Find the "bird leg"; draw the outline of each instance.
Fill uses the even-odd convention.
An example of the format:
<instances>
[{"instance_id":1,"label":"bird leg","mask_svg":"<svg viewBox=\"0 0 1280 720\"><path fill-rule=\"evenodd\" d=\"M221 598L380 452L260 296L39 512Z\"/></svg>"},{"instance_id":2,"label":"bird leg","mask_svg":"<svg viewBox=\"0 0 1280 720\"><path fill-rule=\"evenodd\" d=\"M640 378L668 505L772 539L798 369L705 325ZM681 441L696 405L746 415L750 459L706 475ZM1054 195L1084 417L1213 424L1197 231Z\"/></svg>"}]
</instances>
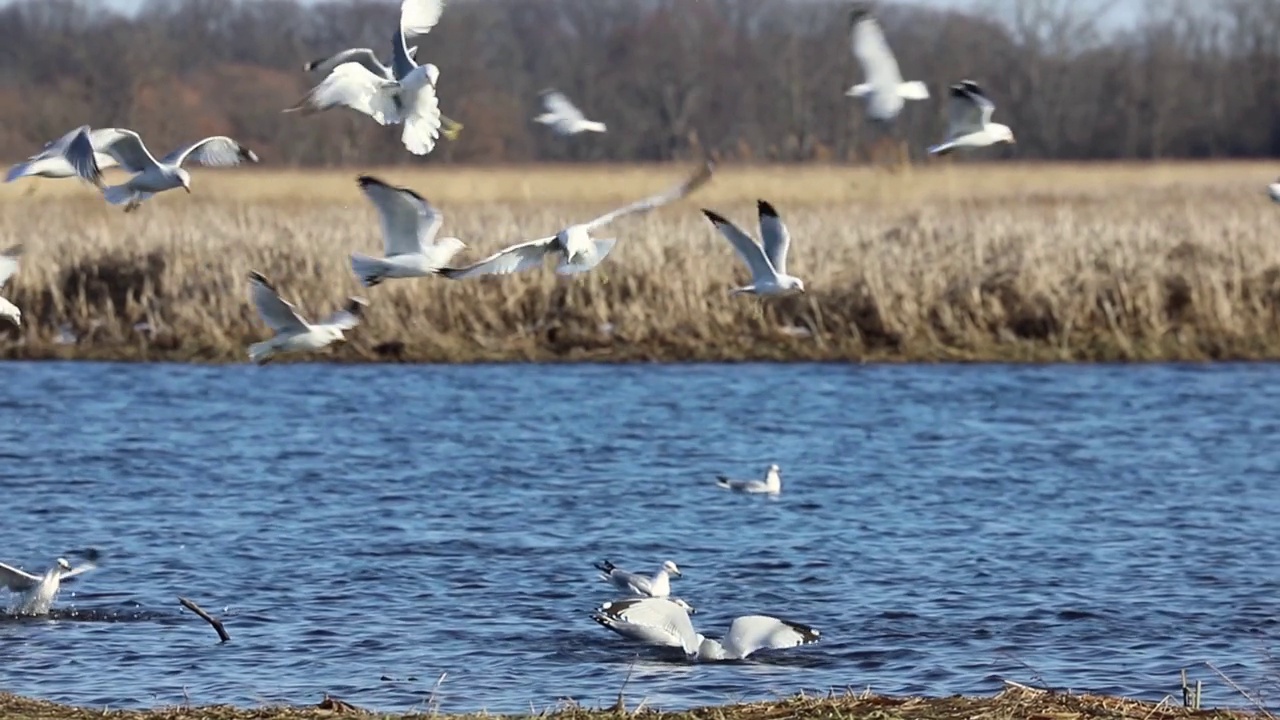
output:
<instances>
[{"instance_id":1,"label":"bird leg","mask_svg":"<svg viewBox=\"0 0 1280 720\"><path fill-rule=\"evenodd\" d=\"M458 135L464 127L464 125L446 116L442 112L441 117L442 124L441 133L447 140L455 141Z\"/></svg>"},{"instance_id":2,"label":"bird leg","mask_svg":"<svg viewBox=\"0 0 1280 720\"><path fill-rule=\"evenodd\" d=\"M135 211L141 204L139 200L136 195L131 198L124 208L124 213L129 213Z\"/></svg>"}]
</instances>

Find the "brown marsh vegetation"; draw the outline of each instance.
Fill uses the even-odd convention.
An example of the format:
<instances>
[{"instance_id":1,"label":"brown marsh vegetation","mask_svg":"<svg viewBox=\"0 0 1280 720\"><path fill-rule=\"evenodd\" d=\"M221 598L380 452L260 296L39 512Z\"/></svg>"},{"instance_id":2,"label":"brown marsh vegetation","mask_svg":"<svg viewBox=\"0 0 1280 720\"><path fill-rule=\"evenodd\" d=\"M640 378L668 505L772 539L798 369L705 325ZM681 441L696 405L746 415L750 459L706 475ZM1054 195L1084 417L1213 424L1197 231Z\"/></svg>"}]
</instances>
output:
<instances>
[{"instance_id":1,"label":"brown marsh vegetation","mask_svg":"<svg viewBox=\"0 0 1280 720\"><path fill-rule=\"evenodd\" d=\"M21 242L28 248L20 270L2 291L24 311L23 328L0 328L0 357L244 361L246 345L269 335L248 300L247 272L259 269L308 315L327 314L352 293L370 298L367 320L341 347L318 358L444 362L539 360L1077 361L1280 358L1280 210L1264 193L1274 170L1261 163L941 163L890 170L851 166L721 164L712 183L685 201L609 228L621 243L600 269L579 277L557 277L550 268L506 278L395 280L361 289L347 266L350 251L381 252L376 212L357 190L355 176L366 171L421 192L445 213L444 235L457 235L470 245L455 262L471 261L519 239L536 237L664 187L688 172L686 165L363 168L318 172L260 169L194 172L193 194L163 194L127 216L76 181L28 179L0 186L0 247ZM755 198L772 200L790 226L794 241L788 270L806 281L807 295L764 302L726 296L748 273L698 209L712 207L755 233Z\"/></svg>"},{"instance_id":2,"label":"brown marsh vegetation","mask_svg":"<svg viewBox=\"0 0 1280 720\"><path fill-rule=\"evenodd\" d=\"M666 712L648 707L587 709L573 704L525 717L553 720L607 720L612 717L651 720L970 720L1025 720L1033 718L1060 720L1255 720L1272 716L1222 709L1186 709L1170 699L1157 703L1101 695L1057 693L1012 685L992 697L957 696L938 698L881 696L868 693L813 697L799 696L773 701L699 708L680 712ZM0 693L0 716L14 720L310 720L332 718L336 715L372 718L373 714L327 695L316 707L272 706L244 709L227 706L191 707L170 707L139 711L79 708ZM379 716L390 718L433 718L441 720L516 720L517 716L484 714L454 715L432 712Z\"/></svg>"}]
</instances>

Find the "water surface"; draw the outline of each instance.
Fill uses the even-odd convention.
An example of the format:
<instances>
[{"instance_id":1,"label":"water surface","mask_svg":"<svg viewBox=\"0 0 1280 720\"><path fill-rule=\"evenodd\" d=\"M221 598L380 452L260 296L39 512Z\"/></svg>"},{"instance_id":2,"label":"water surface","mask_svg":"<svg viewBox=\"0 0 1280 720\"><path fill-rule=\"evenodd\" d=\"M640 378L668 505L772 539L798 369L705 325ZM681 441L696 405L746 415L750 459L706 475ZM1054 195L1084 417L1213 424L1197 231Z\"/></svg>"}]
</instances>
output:
<instances>
[{"instance_id":1,"label":"water surface","mask_svg":"<svg viewBox=\"0 0 1280 720\"><path fill-rule=\"evenodd\" d=\"M441 711L519 711L572 699L588 705L611 704L629 671L628 697L668 709L829 688L932 694L993 692L1002 679L1158 699L1177 690L1179 668L1206 681L1205 703L1244 703L1202 663L1211 661L1248 690L1275 687L1280 511L1280 366L850 366L828 365L537 366L202 366L9 362L0 391L1 560L37 569L75 548L100 548L103 565L63 592L52 619L0 619L0 689L66 702L126 708L171 703L314 703L324 692L382 711L421 707L437 684ZM699 630L716 637L741 613L776 614L821 628L822 642L733 664L690 665L662 650L639 647L592 623L589 611L614 595L590 567L601 558L646 571L671 558L686 572L672 587L696 607ZM713 486L716 473L752 477L773 461L782 467L784 491L778 500L734 495ZM176 605L181 594L224 616L233 640L221 646L208 626Z\"/></svg>"}]
</instances>

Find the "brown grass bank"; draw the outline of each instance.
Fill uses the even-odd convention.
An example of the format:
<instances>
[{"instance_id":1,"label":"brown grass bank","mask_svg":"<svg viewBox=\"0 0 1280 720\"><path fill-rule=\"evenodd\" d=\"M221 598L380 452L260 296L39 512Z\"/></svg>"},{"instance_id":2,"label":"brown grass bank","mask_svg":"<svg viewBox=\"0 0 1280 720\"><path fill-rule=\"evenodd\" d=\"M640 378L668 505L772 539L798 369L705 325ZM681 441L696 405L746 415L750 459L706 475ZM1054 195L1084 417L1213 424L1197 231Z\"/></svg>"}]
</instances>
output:
<instances>
[{"instance_id":1,"label":"brown grass bank","mask_svg":"<svg viewBox=\"0 0 1280 720\"><path fill-rule=\"evenodd\" d=\"M1189 710L1168 699L1159 703L1098 695L1054 693L1011 687L992 697L955 696L943 698L895 697L866 694L825 697L794 697L776 701L706 707L674 713L643 707L592 710L571 706L527 716L423 714L379 715L390 718L424 717L445 720L515 719L521 717L561 720L606 720L610 718L642 718L648 720L1097 720L1259 720L1267 715L1228 709ZM316 720L342 715L367 718L374 714L326 697L319 705L306 707L276 706L243 709L226 706L156 708L143 711L107 710L100 708L79 708L0 693L0 715L9 720Z\"/></svg>"},{"instance_id":2,"label":"brown grass bank","mask_svg":"<svg viewBox=\"0 0 1280 720\"><path fill-rule=\"evenodd\" d=\"M0 357L244 361L246 344L268 336L248 301L247 272L260 269L307 313L328 313L349 293L370 298L369 318L344 346L318 358L451 362L544 360L1112 361L1112 360L1280 359L1280 210L1263 192L1275 170L1258 163L1114 164L942 163L895 172L831 166L721 166L713 183L682 203L610 227L621 243L601 268L584 276L559 278L549 269L520 276L454 282L439 278L392 281L365 291L349 273L348 254L382 249L375 212L355 187L356 169L321 173L195 170L193 196L168 192L127 216L75 181L25 180L0 187L0 244L25 243L24 265L2 292L24 310L24 328L0 328ZM667 185L687 171L684 166L549 167L374 171L429 197L446 214L443 232L469 242L459 262L477 258L511 242L544 234ZM772 200L789 223L794 241L788 270L806 280L808 295L763 303L726 294L747 272L697 208L712 207L754 231L756 197Z\"/></svg>"}]
</instances>

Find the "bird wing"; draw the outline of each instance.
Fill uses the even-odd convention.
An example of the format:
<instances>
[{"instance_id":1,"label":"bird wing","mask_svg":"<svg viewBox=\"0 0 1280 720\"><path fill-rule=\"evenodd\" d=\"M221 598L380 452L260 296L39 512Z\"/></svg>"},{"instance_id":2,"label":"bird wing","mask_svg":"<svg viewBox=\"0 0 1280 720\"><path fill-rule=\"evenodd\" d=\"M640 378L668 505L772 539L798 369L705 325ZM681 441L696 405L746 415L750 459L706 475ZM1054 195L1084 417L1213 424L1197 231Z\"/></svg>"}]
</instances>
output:
<instances>
[{"instance_id":1,"label":"bird wing","mask_svg":"<svg viewBox=\"0 0 1280 720\"><path fill-rule=\"evenodd\" d=\"M104 187L100 168L97 162L97 156L90 138L88 125L80 127L65 150L64 156L80 178L99 187Z\"/></svg>"},{"instance_id":2,"label":"bird wing","mask_svg":"<svg viewBox=\"0 0 1280 720\"><path fill-rule=\"evenodd\" d=\"M708 182L712 177L715 164L710 160L706 160L694 174L676 186L603 215L583 224L583 227L588 233L628 215L646 212L656 209L687 196Z\"/></svg>"},{"instance_id":3,"label":"bird wing","mask_svg":"<svg viewBox=\"0 0 1280 720\"><path fill-rule=\"evenodd\" d=\"M91 141L98 151L114 157L121 167L129 172L138 174L158 164L137 133L131 130L119 128L103 128L94 132Z\"/></svg>"},{"instance_id":4,"label":"bird wing","mask_svg":"<svg viewBox=\"0 0 1280 720\"><path fill-rule=\"evenodd\" d=\"M899 66L886 40L878 21L864 9L857 9L852 13L851 34L851 45L853 54L862 67L866 83L870 84L878 93L892 92L903 82Z\"/></svg>"},{"instance_id":5,"label":"bird wing","mask_svg":"<svg viewBox=\"0 0 1280 720\"><path fill-rule=\"evenodd\" d=\"M85 572L95 569L98 566L92 562L85 562L87 563L75 567L60 574L60 580L62 581L72 579Z\"/></svg>"},{"instance_id":6,"label":"bird wing","mask_svg":"<svg viewBox=\"0 0 1280 720\"><path fill-rule=\"evenodd\" d=\"M772 205L766 201L759 199L758 204L759 223L763 248L770 264L779 275L786 275L786 259L790 244L790 236L789 231Z\"/></svg>"},{"instance_id":7,"label":"bird wing","mask_svg":"<svg viewBox=\"0 0 1280 720\"><path fill-rule=\"evenodd\" d=\"M369 116L384 125L397 121L399 114L395 99L399 85L396 81L378 76L359 63L349 62L339 65L316 86L308 94L303 100L290 110L303 110L307 112L316 112L340 105Z\"/></svg>"},{"instance_id":8,"label":"bird wing","mask_svg":"<svg viewBox=\"0 0 1280 720\"><path fill-rule=\"evenodd\" d=\"M980 120L983 127L989 123L995 108L993 101L991 101L977 83L971 80L962 80L960 85L979 108L981 112Z\"/></svg>"},{"instance_id":9,"label":"bird wing","mask_svg":"<svg viewBox=\"0 0 1280 720\"><path fill-rule=\"evenodd\" d=\"M343 330L350 330L359 324L368 305L368 301L359 297L349 297L345 305L340 309L323 320L321 324L336 326Z\"/></svg>"},{"instance_id":10,"label":"bird wing","mask_svg":"<svg viewBox=\"0 0 1280 720\"><path fill-rule=\"evenodd\" d=\"M661 637L667 639L666 645L682 648L688 655L696 652L700 642L687 611L680 605L666 598L628 598L606 602L597 609L596 613L618 625L627 627L631 632L627 633L611 625L606 625L620 634L638 639L641 634L656 638Z\"/></svg>"},{"instance_id":11,"label":"bird wing","mask_svg":"<svg viewBox=\"0 0 1280 720\"><path fill-rule=\"evenodd\" d=\"M0 562L0 583L7 587L10 591L17 592L28 590L35 586L40 582L41 578Z\"/></svg>"},{"instance_id":12,"label":"bird wing","mask_svg":"<svg viewBox=\"0 0 1280 720\"><path fill-rule=\"evenodd\" d=\"M606 576L608 580L620 589L648 596L653 594L650 579L644 576L614 567Z\"/></svg>"},{"instance_id":13,"label":"bird wing","mask_svg":"<svg viewBox=\"0 0 1280 720\"><path fill-rule=\"evenodd\" d=\"M86 126L82 126L66 133L58 139L46 142L40 151L27 159L31 161L43 159L64 153L74 137Z\"/></svg>"},{"instance_id":14,"label":"bird wing","mask_svg":"<svg viewBox=\"0 0 1280 720\"><path fill-rule=\"evenodd\" d=\"M776 277L778 273L772 266L762 247L736 225L721 215L712 211L704 209L703 212L716 228L733 246L742 260L746 263L753 277L753 282L758 282L767 278Z\"/></svg>"},{"instance_id":15,"label":"bird wing","mask_svg":"<svg viewBox=\"0 0 1280 720\"><path fill-rule=\"evenodd\" d=\"M392 40L392 75L395 80L400 81L419 66L409 52L403 27L397 27ZM414 0L406 0L407 3Z\"/></svg>"},{"instance_id":16,"label":"bird wing","mask_svg":"<svg viewBox=\"0 0 1280 720\"><path fill-rule=\"evenodd\" d=\"M372 74L389 79L393 78L390 68L381 63L371 48L352 48L341 51L330 56L309 62L304 65L304 70L318 72L326 76L334 70L338 65L348 62L356 62L369 70Z\"/></svg>"},{"instance_id":17,"label":"bird wing","mask_svg":"<svg viewBox=\"0 0 1280 720\"><path fill-rule=\"evenodd\" d=\"M405 36L414 36L427 34L439 21L445 7L445 0L403 0L401 5L400 26Z\"/></svg>"},{"instance_id":18,"label":"bird wing","mask_svg":"<svg viewBox=\"0 0 1280 720\"><path fill-rule=\"evenodd\" d=\"M424 198L409 188L392 186L372 176L362 175L356 180L364 194L375 206L379 214L384 241L385 256L415 253L423 253L432 242L443 222L443 215Z\"/></svg>"},{"instance_id":19,"label":"bird wing","mask_svg":"<svg viewBox=\"0 0 1280 720\"><path fill-rule=\"evenodd\" d=\"M982 101L986 99L979 95L975 96L971 91L962 84L950 86L949 123L949 133L951 137L957 137L981 130L984 126L984 114L990 114L984 112Z\"/></svg>"},{"instance_id":20,"label":"bird wing","mask_svg":"<svg viewBox=\"0 0 1280 720\"><path fill-rule=\"evenodd\" d=\"M17 244L6 249L0 252L0 287L2 287L13 274L18 270L19 264L19 258L24 250L23 244Z\"/></svg>"},{"instance_id":21,"label":"bird wing","mask_svg":"<svg viewBox=\"0 0 1280 720\"><path fill-rule=\"evenodd\" d=\"M272 284L259 272L251 270L250 279L252 299L265 323L276 332L291 331L307 331L308 325L294 305L282 299Z\"/></svg>"},{"instance_id":22,"label":"bird wing","mask_svg":"<svg viewBox=\"0 0 1280 720\"><path fill-rule=\"evenodd\" d=\"M731 625L729 631L723 640L723 646L729 654L740 659L746 657L760 649L780 649L794 647L815 642L819 639L819 631L809 626L782 620L770 616L750 615L736 618Z\"/></svg>"},{"instance_id":23,"label":"bird wing","mask_svg":"<svg viewBox=\"0 0 1280 720\"><path fill-rule=\"evenodd\" d=\"M542 103L545 111L554 115L563 120L585 120L585 116L562 92L548 89L540 93Z\"/></svg>"},{"instance_id":24,"label":"bird wing","mask_svg":"<svg viewBox=\"0 0 1280 720\"><path fill-rule=\"evenodd\" d=\"M462 268L441 268L438 273L452 279L461 279L474 276L511 274L538 267L547 255L556 251L556 235L511 246L473 264Z\"/></svg>"},{"instance_id":25,"label":"bird wing","mask_svg":"<svg viewBox=\"0 0 1280 720\"><path fill-rule=\"evenodd\" d=\"M213 167L225 167L238 165L243 161L258 162L259 158L253 151L227 136L212 136L171 152L163 158L163 163L181 166L189 159L202 165Z\"/></svg>"}]
</instances>

